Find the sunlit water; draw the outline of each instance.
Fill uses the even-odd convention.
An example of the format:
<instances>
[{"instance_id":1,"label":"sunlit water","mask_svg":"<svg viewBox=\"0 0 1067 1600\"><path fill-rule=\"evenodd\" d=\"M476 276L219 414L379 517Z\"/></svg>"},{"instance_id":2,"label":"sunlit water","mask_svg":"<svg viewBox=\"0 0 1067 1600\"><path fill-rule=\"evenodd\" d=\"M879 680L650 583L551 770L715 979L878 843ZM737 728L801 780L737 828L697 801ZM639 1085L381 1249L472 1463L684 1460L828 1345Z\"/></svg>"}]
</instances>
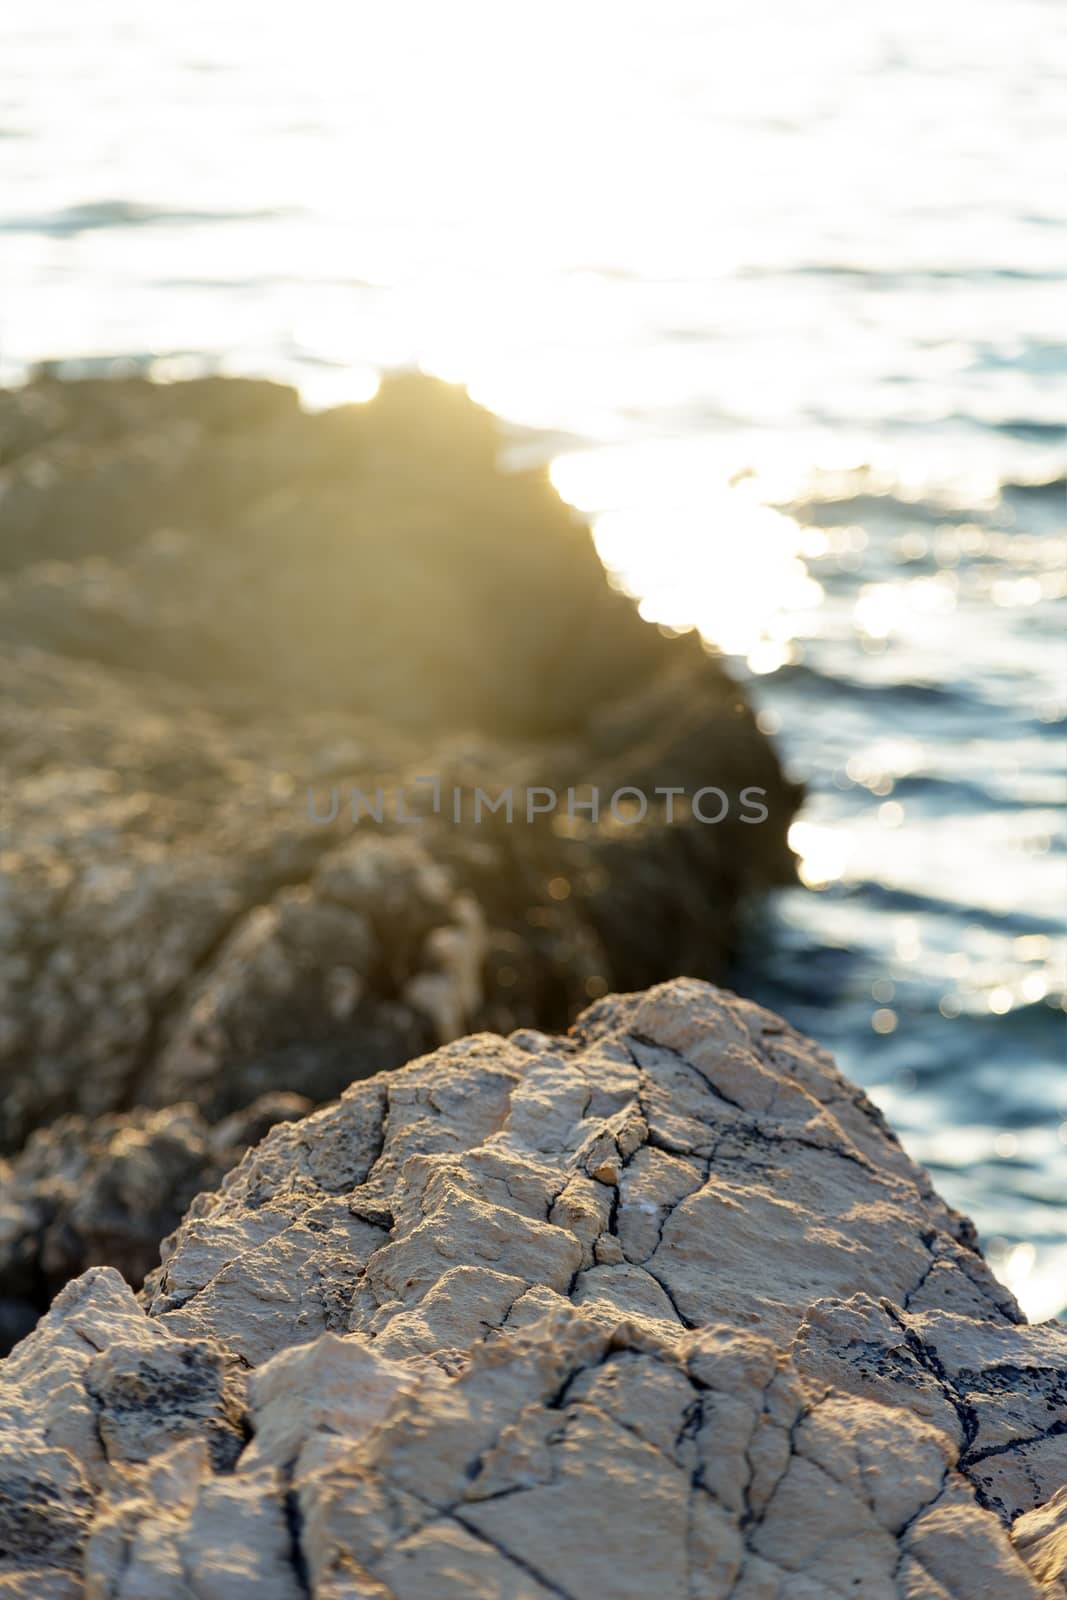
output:
<instances>
[{"instance_id":1,"label":"sunlit water","mask_svg":"<svg viewBox=\"0 0 1067 1600\"><path fill-rule=\"evenodd\" d=\"M810 797L794 834L808 888L784 893L753 927L737 982L831 1045L846 1070L869 1087L951 1200L976 1217L997 1265L1035 1317L1067 1302L1067 1080L1062 1053L1064 656L1056 614L1064 593L1062 420L1067 211L1063 183L1067 33L1061 0L900 0L893 6L821 0L488 3L184 4L43 1L0 20L0 374L11 380L41 356L151 356L172 377L207 363L295 378L312 405L369 395L383 366L417 364L461 382L507 419L537 426L560 492L589 513L604 561L655 622L700 628L731 655Z\"/></svg>"}]
</instances>

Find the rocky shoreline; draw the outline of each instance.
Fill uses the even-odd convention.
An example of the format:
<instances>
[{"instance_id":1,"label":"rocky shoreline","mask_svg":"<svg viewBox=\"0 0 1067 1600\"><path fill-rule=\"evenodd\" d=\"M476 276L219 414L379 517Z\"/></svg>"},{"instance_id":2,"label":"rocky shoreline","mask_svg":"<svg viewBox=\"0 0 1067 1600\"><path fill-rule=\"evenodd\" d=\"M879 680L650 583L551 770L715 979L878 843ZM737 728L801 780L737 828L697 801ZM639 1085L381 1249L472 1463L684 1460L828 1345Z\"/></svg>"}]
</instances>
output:
<instances>
[{"instance_id":1,"label":"rocky shoreline","mask_svg":"<svg viewBox=\"0 0 1067 1600\"><path fill-rule=\"evenodd\" d=\"M768 1012L701 981L682 980L594 1004L562 1038L530 1029L458 1040L403 1069L355 1083L336 1104L275 1127L215 1191L195 1201L138 1300L116 1271L97 1267L66 1286L41 1324L0 1368L0 1587L18 1600L242 1600L465 1600L473 1594L507 1600L827 1600L1054 1600L1067 1582L1067 1328L1028 1325L979 1255L969 1223L946 1207L863 1094L840 1076L825 1053Z\"/></svg>"},{"instance_id":2,"label":"rocky shoreline","mask_svg":"<svg viewBox=\"0 0 1067 1600\"><path fill-rule=\"evenodd\" d=\"M982 1260L971 1224L946 1207L865 1097L783 1021L721 989L744 901L792 875L786 832L799 800L737 686L693 637L665 638L607 585L588 536L537 472L502 472L497 425L458 393L423 378L394 378L371 405L308 417L283 386L233 381L64 383L47 376L0 398L0 748L7 778L0 828L0 1341L13 1352L0 1365L0 1594L19 1600L644 1600L1011 1600L1067 1594L1067 1330L1030 1326ZM442 793L760 790L767 819L751 827L733 805L718 824L656 800L636 819L553 805L526 816L450 814L315 821L304 795L419 791L431 775Z\"/></svg>"},{"instance_id":3,"label":"rocky shoreline","mask_svg":"<svg viewBox=\"0 0 1067 1600\"><path fill-rule=\"evenodd\" d=\"M792 875L786 832L798 800L737 686L692 636L668 640L607 584L585 527L558 501L543 471L501 471L498 425L459 393L425 378L395 377L372 403L309 417L283 385L219 379L159 386L138 378L67 382L46 375L0 397L0 754L6 775L0 841L0 1335L6 1346L30 1327L68 1277L92 1265L118 1265L136 1288L188 1204L278 1117L330 1101L352 1081L479 1028L565 1027L592 997L686 973L722 977L744 899ZM428 773L465 792L542 785L563 792L757 787L766 795L767 821L748 827L735 809L714 827L656 804L638 824L551 813L514 826L499 812L456 827L447 816L318 826L308 815L305 790L411 788Z\"/></svg>"}]
</instances>

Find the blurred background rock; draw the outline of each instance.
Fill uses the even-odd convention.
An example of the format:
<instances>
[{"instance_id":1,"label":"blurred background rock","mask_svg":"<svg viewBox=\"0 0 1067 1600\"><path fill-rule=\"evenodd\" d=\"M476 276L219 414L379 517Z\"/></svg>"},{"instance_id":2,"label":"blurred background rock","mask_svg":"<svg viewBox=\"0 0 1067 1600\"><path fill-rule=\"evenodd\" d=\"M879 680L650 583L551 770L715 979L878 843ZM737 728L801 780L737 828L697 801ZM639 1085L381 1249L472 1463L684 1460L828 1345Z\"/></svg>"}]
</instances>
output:
<instances>
[{"instance_id":1,"label":"blurred background rock","mask_svg":"<svg viewBox=\"0 0 1067 1600\"><path fill-rule=\"evenodd\" d=\"M684 971L721 976L735 950L743 899L793 876L786 836L798 799L737 685L693 637L668 639L608 585L585 529L551 489L544 468L503 474L494 419L436 379L391 378L370 405L307 416L291 391L220 378L160 388L136 379L65 384L46 377L2 397L12 495L0 618L5 684L0 731L7 781L2 839L2 1144L15 1158L0 1180L0 1253L6 1324L17 1331L84 1265L115 1264L138 1283L195 1192L212 1184L269 1123L473 1029L563 1028L591 998ZM732 799L722 823L702 824L680 800L672 821L656 786L694 792L712 783ZM626 785L650 798L643 821L613 820L608 799ZM472 816L476 788L517 794L517 811ZM528 820L522 792L535 784L558 792L560 807ZM762 794L767 820L746 824L738 798L750 786ZM352 791L382 796L382 820L351 814ZM602 818L565 803L601 792ZM442 788L439 814L417 780L430 774ZM422 822L397 821L397 788Z\"/></svg>"}]
</instances>

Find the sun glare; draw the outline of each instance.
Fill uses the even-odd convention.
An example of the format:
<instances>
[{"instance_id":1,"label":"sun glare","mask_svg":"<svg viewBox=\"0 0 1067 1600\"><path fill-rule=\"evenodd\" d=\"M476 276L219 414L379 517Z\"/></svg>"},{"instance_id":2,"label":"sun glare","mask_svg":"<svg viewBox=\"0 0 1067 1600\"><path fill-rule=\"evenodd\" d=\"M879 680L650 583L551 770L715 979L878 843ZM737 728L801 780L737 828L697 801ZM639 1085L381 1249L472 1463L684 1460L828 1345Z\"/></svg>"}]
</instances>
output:
<instances>
[{"instance_id":1,"label":"sun glare","mask_svg":"<svg viewBox=\"0 0 1067 1600\"><path fill-rule=\"evenodd\" d=\"M663 444L578 453L558 458L551 468L552 481L565 500L593 517L593 534L600 558L626 591L641 596L641 614L650 621L675 629L697 628L704 638L728 654L746 658L751 671L772 672L789 660L801 614L819 604L823 594L802 560L803 535L793 520L761 502L751 479L732 485L723 459L712 445L675 446Z\"/></svg>"}]
</instances>

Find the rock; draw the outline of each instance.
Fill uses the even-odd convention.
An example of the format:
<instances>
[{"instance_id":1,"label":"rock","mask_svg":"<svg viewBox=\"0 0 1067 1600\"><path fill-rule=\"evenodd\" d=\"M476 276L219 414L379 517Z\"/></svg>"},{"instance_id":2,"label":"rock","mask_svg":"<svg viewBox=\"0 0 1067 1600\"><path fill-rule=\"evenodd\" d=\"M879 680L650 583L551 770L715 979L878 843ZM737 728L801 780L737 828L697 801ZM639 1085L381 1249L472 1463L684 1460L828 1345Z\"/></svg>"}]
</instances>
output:
<instances>
[{"instance_id":1,"label":"rock","mask_svg":"<svg viewBox=\"0 0 1067 1600\"><path fill-rule=\"evenodd\" d=\"M9 1594L30 1596L79 1594L85 1538L106 1485L186 1439L209 1470L232 1468L241 1451L245 1405L239 1365L218 1346L172 1339L163 1328L139 1315L131 1290L113 1269L93 1269L66 1288L39 1329L4 1362L4 1409L0 1434L0 1579Z\"/></svg>"},{"instance_id":2,"label":"rock","mask_svg":"<svg viewBox=\"0 0 1067 1600\"><path fill-rule=\"evenodd\" d=\"M1027 1562L1049 1600L1057 1600L1067 1593L1067 1486L1059 1489L1045 1505L1016 1519L1011 1533L1017 1550Z\"/></svg>"},{"instance_id":3,"label":"rock","mask_svg":"<svg viewBox=\"0 0 1067 1600\"><path fill-rule=\"evenodd\" d=\"M173 1229L199 1190L214 1188L245 1151L276 1122L299 1117L311 1109L310 1102L295 1095L272 1094L211 1127L191 1104L105 1116L92 1121L78 1116L65 1117L32 1135L21 1154L0 1168L0 1276L5 1298L0 1304L0 1347L5 1351L30 1328L63 1284L92 1265L112 1264L137 1288L159 1259L159 1240Z\"/></svg>"},{"instance_id":4,"label":"rock","mask_svg":"<svg viewBox=\"0 0 1067 1600\"><path fill-rule=\"evenodd\" d=\"M309 417L279 385L221 380L159 386L138 379L63 383L48 375L0 399L0 649L7 693L0 705L0 745L8 777L0 840L0 1152L16 1153L32 1131L70 1113L87 1119L191 1102L210 1123L275 1091L327 1102L357 1076L395 1065L475 1028L564 1027L593 996L688 971L711 978L725 971L743 899L793 874L785 836L798 799L737 686L693 638L667 640L607 584L587 532L554 496L545 472L502 472L497 424L453 389L416 377L391 379L373 404ZM658 800L637 824L522 813L522 794L536 786L609 796L622 786L721 787L733 804L719 826ZM470 813L476 788L519 795L520 819ZM351 819L351 793L389 796L381 822ZM769 817L758 827L741 820L740 790L763 791ZM419 824L397 819L396 791L423 798ZM430 812L426 776L440 780L441 806ZM456 825L448 799L459 787L467 807Z\"/></svg>"},{"instance_id":5,"label":"rock","mask_svg":"<svg viewBox=\"0 0 1067 1600\"><path fill-rule=\"evenodd\" d=\"M273 1129L213 1195L201 1195L171 1239L139 1303L115 1272L95 1268L62 1291L51 1312L3 1365L3 1593L122 1600L265 1594L284 1600L560 1599L679 1600L1025 1600L1062 1593L1067 1442L1067 1328L1028 1327L975 1248L972 1227L946 1207L871 1105L819 1049L766 1011L702 982L684 980L599 1002L562 1038L528 1030L456 1041L402 1070L353 1084L337 1104Z\"/></svg>"},{"instance_id":6,"label":"rock","mask_svg":"<svg viewBox=\"0 0 1067 1600\"><path fill-rule=\"evenodd\" d=\"M442 727L503 737L560 737L577 734L597 709L624 701L648 685L669 662L686 661L694 682L721 686L723 673L702 654L695 636L671 641L642 622L631 602L609 586L585 526L557 497L543 468L500 472L497 462L504 443L496 421L457 389L412 373L388 377L375 401L309 417L298 409L293 391L271 384L217 380L158 386L140 380L59 384L47 378L8 399L8 408L53 406L68 419L61 431L16 455L5 469L3 569L12 575L0 601L0 638L195 683L201 702L218 703L222 691L240 691L263 712L337 706L426 734Z\"/></svg>"}]
</instances>

